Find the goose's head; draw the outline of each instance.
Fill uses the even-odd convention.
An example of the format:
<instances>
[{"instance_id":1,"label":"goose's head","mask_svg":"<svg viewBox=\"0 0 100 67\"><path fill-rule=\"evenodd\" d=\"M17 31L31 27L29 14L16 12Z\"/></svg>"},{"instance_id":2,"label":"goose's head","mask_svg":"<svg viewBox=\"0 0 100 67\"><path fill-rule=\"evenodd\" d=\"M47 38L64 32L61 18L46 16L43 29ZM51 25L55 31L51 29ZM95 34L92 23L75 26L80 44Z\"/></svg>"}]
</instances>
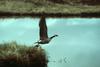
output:
<instances>
[{"instance_id":1,"label":"goose's head","mask_svg":"<svg viewBox=\"0 0 100 67\"><path fill-rule=\"evenodd\" d=\"M55 37L59 35L55 34L54 37L55 35Z\"/></svg>"}]
</instances>

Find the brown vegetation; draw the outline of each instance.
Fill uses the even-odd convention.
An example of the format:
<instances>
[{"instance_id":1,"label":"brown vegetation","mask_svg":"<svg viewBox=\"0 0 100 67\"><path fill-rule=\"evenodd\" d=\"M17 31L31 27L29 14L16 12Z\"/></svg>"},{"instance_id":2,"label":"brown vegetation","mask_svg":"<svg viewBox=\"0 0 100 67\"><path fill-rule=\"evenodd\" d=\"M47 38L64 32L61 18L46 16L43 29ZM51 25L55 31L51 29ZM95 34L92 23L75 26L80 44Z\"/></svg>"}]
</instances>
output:
<instances>
[{"instance_id":1,"label":"brown vegetation","mask_svg":"<svg viewBox=\"0 0 100 67\"><path fill-rule=\"evenodd\" d=\"M47 61L48 63L47 57L45 53L44 49L40 48L42 47L36 48L38 47L31 47L33 46L29 47L24 45L19 45L15 42L10 42L12 43L8 43L0 44L0 67L47 67Z\"/></svg>"},{"instance_id":2,"label":"brown vegetation","mask_svg":"<svg viewBox=\"0 0 100 67\"><path fill-rule=\"evenodd\" d=\"M51 17L53 16L58 17L60 16L65 17L70 17L68 16L73 17L73 16L77 17L80 16L80 17L84 15L85 13L85 16L92 17L98 17L96 16L100 17L100 1L98 0L0 0L0 17L5 16L3 17L8 17L9 14L9 17L15 16L19 17L26 16L24 17L28 16L32 16L33 18L33 16L37 17L38 16L45 15Z\"/></svg>"}]
</instances>

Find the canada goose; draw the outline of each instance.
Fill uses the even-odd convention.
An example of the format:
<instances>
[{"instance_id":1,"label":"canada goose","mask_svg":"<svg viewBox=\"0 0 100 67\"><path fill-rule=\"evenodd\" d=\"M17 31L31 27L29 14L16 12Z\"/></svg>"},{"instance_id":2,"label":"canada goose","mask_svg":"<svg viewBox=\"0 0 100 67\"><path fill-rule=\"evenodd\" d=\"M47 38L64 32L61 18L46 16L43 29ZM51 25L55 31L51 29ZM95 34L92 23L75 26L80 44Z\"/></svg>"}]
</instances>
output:
<instances>
[{"instance_id":1,"label":"canada goose","mask_svg":"<svg viewBox=\"0 0 100 67\"><path fill-rule=\"evenodd\" d=\"M40 40L34 43L41 44L48 44L53 38L58 36L59 35L54 35L50 37L48 37L48 31L45 18L46 17L42 16L39 23L39 32Z\"/></svg>"}]
</instances>

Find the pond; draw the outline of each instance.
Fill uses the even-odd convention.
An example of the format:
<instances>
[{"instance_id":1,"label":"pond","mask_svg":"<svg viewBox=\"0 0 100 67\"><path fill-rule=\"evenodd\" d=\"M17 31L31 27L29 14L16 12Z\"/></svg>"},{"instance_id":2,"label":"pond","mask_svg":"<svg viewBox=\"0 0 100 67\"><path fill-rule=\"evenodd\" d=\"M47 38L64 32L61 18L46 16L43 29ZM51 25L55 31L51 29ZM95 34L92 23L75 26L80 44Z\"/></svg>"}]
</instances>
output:
<instances>
[{"instance_id":1,"label":"pond","mask_svg":"<svg viewBox=\"0 0 100 67\"><path fill-rule=\"evenodd\" d=\"M48 67L100 67L100 53L99 55L100 49L100 18L47 18L46 20L48 28L48 35L51 36L55 34L59 35L59 36L53 39L49 44L43 45L42 46L46 51L49 57L48 56L49 60ZM25 44L28 46L34 45L34 42L38 41L39 37L39 28L38 24L40 19L38 18L9 18L5 19L0 19L0 43L6 42L15 41L18 43Z\"/></svg>"}]
</instances>

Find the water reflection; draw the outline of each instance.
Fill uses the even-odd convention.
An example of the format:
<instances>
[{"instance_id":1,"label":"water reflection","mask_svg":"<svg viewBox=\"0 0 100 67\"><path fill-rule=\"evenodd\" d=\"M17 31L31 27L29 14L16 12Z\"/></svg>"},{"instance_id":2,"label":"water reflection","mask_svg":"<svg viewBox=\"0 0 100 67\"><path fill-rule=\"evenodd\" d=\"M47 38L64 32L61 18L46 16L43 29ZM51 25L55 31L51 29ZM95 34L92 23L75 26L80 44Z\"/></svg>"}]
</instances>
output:
<instances>
[{"instance_id":1,"label":"water reflection","mask_svg":"<svg viewBox=\"0 0 100 67\"><path fill-rule=\"evenodd\" d=\"M41 46L46 50L46 51L49 57L49 60L48 67L100 67L100 63L99 65L100 59L100 53L99 55L100 49L100 18L47 18L46 21L47 21L48 29L48 33L50 36L54 34L58 34L60 36L57 38L52 40L49 44ZM19 44L20 43L28 44L28 46L33 45L34 42L38 40L38 26L39 18L23 18L17 19L11 18L13 19L8 19L0 20L0 42L16 40Z\"/></svg>"}]
</instances>

